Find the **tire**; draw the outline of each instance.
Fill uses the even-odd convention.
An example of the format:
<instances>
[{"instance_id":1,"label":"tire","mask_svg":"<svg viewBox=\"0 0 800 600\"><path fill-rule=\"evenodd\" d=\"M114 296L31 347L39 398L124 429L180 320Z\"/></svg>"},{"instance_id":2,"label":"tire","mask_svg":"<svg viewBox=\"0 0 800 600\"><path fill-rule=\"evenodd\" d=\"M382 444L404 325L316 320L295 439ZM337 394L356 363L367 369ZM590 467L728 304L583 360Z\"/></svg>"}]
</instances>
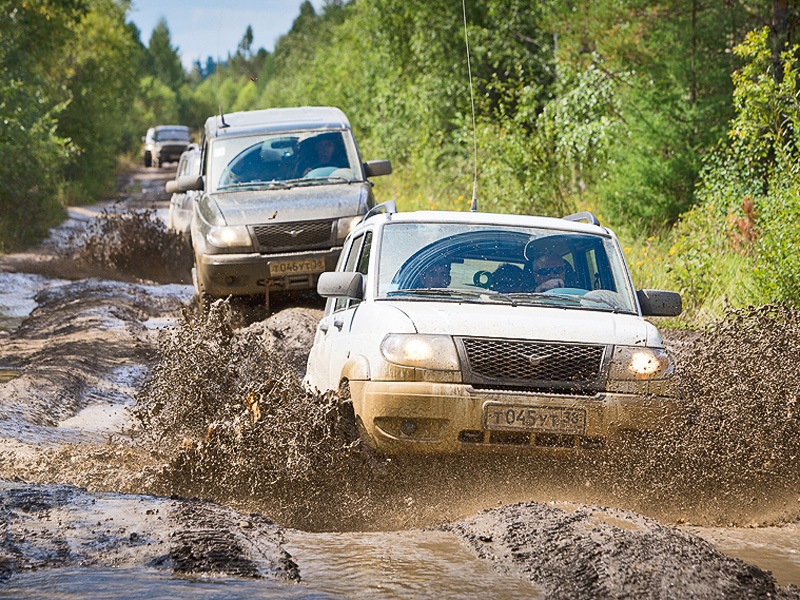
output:
<instances>
[{"instance_id":1,"label":"tire","mask_svg":"<svg viewBox=\"0 0 800 600\"><path fill-rule=\"evenodd\" d=\"M356 416L352 401L349 383L346 379L340 382L338 393L339 403L338 407L339 413L344 429L346 440L349 444L354 445L365 440L367 435L363 427L358 425L360 419Z\"/></svg>"},{"instance_id":2,"label":"tire","mask_svg":"<svg viewBox=\"0 0 800 600\"><path fill-rule=\"evenodd\" d=\"M148 168L152 166L152 158L150 153L145 153L144 158L144 165L147 169Z\"/></svg>"},{"instance_id":3,"label":"tire","mask_svg":"<svg viewBox=\"0 0 800 600\"><path fill-rule=\"evenodd\" d=\"M197 272L196 266L192 266L192 279L195 291L194 301L201 315L207 315L211 305L215 299L212 295L208 294L200 282Z\"/></svg>"}]
</instances>

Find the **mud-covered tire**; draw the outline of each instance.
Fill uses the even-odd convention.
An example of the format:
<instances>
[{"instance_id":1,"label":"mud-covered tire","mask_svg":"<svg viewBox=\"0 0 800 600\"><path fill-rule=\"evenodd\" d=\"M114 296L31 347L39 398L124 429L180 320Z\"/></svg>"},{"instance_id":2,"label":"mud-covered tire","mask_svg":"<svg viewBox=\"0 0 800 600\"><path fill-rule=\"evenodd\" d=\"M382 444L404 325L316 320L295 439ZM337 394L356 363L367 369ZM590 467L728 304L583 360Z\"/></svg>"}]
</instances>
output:
<instances>
[{"instance_id":1,"label":"mud-covered tire","mask_svg":"<svg viewBox=\"0 0 800 600\"><path fill-rule=\"evenodd\" d=\"M211 305L215 299L214 297L206 292L198 277L196 266L192 266L192 280L195 291L194 301L199 312L203 315L207 315Z\"/></svg>"},{"instance_id":2,"label":"mud-covered tire","mask_svg":"<svg viewBox=\"0 0 800 600\"><path fill-rule=\"evenodd\" d=\"M365 430L363 436L358 425L359 420L355 414L354 407L352 401L349 383L346 379L339 384L338 396L339 400L338 408L348 442L355 443L365 441L364 435L366 435Z\"/></svg>"}]
</instances>

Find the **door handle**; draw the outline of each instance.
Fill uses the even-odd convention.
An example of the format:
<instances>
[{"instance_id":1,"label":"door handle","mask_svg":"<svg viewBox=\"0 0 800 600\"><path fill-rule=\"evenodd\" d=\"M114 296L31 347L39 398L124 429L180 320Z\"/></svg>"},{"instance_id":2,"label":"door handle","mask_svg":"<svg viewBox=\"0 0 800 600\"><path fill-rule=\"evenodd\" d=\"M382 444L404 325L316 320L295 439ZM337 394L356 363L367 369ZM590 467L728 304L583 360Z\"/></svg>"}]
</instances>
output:
<instances>
[{"instance_id":1,"label":"door handle","mask_svg":"<svg viewBox=\"0 0 800 600\"><path fill-rule=\"evenodd\" d=\"M343 326L343 321L339 320L335 320L333 324L337 329L337 330L341 331Z\"/></svg>"}]
</instances>

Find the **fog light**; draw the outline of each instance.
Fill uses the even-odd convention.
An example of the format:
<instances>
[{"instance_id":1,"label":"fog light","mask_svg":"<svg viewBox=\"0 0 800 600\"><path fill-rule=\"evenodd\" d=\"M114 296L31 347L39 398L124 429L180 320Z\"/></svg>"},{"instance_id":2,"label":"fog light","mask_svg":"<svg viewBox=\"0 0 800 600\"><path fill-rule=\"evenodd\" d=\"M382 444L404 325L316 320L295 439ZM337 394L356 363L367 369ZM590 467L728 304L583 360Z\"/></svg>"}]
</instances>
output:
<instances>
[{"instance_id":1,"label":"fog light","mask_svg":"<svg viewBox=\"0 0 800 600\"><path fill-rule=\"evenodd\" d=\"M407 436L411 436L415 433L417 429L417 424L413 421L403 421L400 426L400 430L403 434Z\"/></svg>"}]
</instances>

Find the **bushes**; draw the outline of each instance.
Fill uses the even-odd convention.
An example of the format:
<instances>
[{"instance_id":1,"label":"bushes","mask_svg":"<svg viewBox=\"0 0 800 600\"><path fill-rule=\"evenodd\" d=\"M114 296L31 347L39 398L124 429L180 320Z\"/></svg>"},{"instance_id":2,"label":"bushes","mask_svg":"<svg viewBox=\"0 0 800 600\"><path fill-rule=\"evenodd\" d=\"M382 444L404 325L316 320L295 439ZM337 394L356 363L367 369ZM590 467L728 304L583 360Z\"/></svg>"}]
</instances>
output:
<instances>
[{"instance_id":1,"label":"bushes","mask_svg":"<svg viewBox=\"0 0 800 600\"><path fill-rule=\"evenodd\" d=\"M127 83L135 80L134 41L124 23L124 8L114 0L40 0L22 3L0 0L0 106L0 182L0 252L15 249L37 242L65 215L61 205L67 195L83 200L91 193L93 200L113 182L116 157L126 136L125 123L131 97Z\"/></svg>"}]
</instances>

